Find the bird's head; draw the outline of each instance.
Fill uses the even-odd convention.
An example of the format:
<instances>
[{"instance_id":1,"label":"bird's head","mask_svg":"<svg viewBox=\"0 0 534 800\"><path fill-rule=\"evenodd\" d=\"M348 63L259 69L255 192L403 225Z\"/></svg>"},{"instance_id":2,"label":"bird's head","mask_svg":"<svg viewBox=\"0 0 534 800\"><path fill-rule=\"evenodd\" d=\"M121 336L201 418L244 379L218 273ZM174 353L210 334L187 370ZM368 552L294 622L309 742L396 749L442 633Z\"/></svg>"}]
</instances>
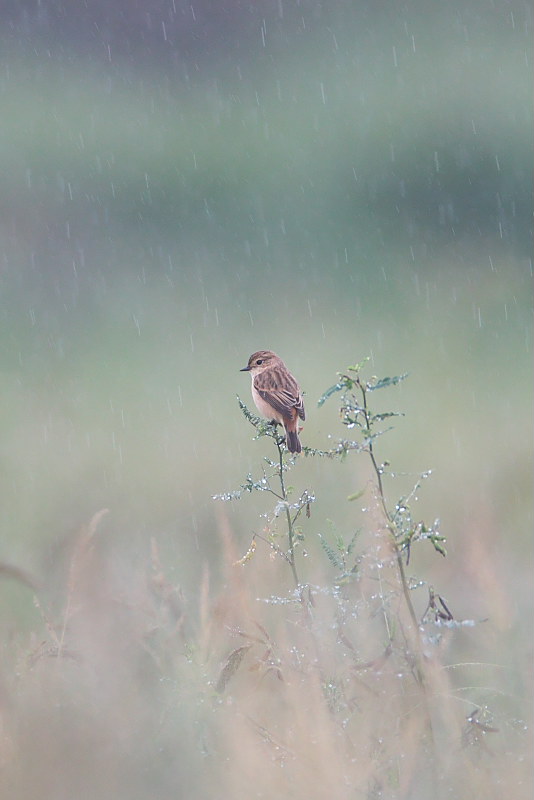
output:
<instances>
[{"instance_id":1,"label":"bird's head","mask_svg":"<svg viewBox=\"0 0 534 800\"><path fill-rule=\"evenodd\" d=\"M255 375L276 364L280 363L279 357L271 351L264 350L260 350L250 356L247 366L241 369L240 371L248 371Z\"/></svg>"}]
</instances>

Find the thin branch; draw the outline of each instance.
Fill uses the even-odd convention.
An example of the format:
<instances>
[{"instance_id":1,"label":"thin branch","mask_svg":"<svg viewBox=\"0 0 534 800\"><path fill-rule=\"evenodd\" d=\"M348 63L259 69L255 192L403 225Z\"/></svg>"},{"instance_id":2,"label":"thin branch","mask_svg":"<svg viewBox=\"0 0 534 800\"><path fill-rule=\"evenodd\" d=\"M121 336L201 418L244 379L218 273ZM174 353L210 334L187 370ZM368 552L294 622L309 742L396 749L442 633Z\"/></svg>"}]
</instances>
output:
<instances>
[{"instance_id":1,"label":"thin branch","mask_svg":"<svg viewBox=\"0 0 534 800\"><path fill-rule=\"evenodd\" d=\"M402 551L398 546L394 522L388 509L385 494L382 477L382 471L377 462L374 452L372 439L370 436L368 444L368 450L369 454L377 480L378 494L382 509L386 522L386 526L391 536L391 541L393 546L400 578L401 586L408 611L418 639L419 626L411 598L403 562L402 557ZM367 393L364 384L358 377L356 382L360 389L362 394L363 406L363 411L367 429L366 432L369 436L371 422L367 399Z\"/></svg>"},{"instance_id":2,"label":"thin branch","mask_svg":"<svg viewBox=\"0 0 534 800\"><path fill-rule=\"evenodd\" d=\"M278 449L279 457L279 467L278 472L281 488L282 498L285 503L285 510L288 529L289 551L289 561L297 589L300 584L295 562L294 539L294 533L293 524L289 508L288 498L284 478L283 446L280 440L275 440Z\"/></svg>"}]
</instances>

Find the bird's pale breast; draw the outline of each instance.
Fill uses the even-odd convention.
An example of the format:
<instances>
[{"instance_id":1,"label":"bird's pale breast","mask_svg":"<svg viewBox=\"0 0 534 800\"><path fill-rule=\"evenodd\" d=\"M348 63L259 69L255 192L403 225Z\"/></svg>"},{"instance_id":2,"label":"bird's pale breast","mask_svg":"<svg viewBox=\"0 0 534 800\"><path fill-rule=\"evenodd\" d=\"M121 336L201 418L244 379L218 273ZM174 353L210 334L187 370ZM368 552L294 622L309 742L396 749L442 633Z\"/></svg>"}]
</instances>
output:
<instances>
[{"instance_id":1,"label":"bird's pale breast","mask_svg":"<svg viewBox=\"0 0 534 800\"><path fill-rule=\"evenodd\" d=\"M252 394L255 405L262 416L269 420L274 420L283 425L284 419L281 413L276 410L267 402L263 398L256 389L252 381Z\"/></svg>"}]
</instances>

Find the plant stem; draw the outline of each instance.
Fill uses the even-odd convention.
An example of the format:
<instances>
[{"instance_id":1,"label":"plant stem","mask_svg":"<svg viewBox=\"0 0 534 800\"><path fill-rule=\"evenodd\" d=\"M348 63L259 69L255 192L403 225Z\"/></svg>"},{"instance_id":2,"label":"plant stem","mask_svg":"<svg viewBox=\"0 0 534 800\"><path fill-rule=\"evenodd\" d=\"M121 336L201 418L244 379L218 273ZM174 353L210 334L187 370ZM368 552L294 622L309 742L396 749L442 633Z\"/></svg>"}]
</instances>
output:
<instances>
[{"instance_id":1,"label":"plant stem","mask_svg":"<svg viewBox=\"0 0 534 800\"><path fill-rule=\"evenodd\" d=\"M396 560L403 595L413 628L413 637L419 662L417 671L420 681L423 682L422 656L422 649L419 632L419 625L412 602L401 553L395 533L395 524L387 507L382 477L382 471L378 464L374 453L372 440L370 438L368 447L370 457L377 480L378 493L381 506L386 522L386 526L390 534L390 538ZM368 436L371 432L371 422L367 400L367 393L364 383L358 378L357 383L362 394L363 410Z\"/></svg>"},{"instance_id":2,"label":"plant stem","mask_svg":"<svg viewBox=\"0 0 534 800\"><path fill-rule=\"evenodd\" d=\"M408 637L415 663L415 676L422 690L428 721L430 734L436 756L433 766L438 783L439 795L441 797L441 776L445 774L445 767L443 754L437 739L438 733L440 712L435 703L436 687L436 674L431 664L427 664L425 659L419 623L416 616L411 597L403 561L402 552L396 537L396 525L387 506L382 477L382 471L376 460L372 441L370 437L368 451L376 477L379 498L396 561L400 584L410 620ZM362 381L358 378L356 382L360 389L363 398L362 405L368 436L370 436L371 417L368 409L366 388Z\"/></svg>"},{"instance_id":3,"label":"plant stem","mask_svg":"<svg viewBox=\"0 0 534 800\"><path fill-rule=\"evenodd\" d=\"M278 439L275 439L277 445L279 456L279 475L282 499L285 504L285 508L288 531L289 549L289 562L297 589L300 584L295 562L293 520L292 522L289 506L288 497L285 485L284 476L283 449Z\"/></svg>"}]
</instances>

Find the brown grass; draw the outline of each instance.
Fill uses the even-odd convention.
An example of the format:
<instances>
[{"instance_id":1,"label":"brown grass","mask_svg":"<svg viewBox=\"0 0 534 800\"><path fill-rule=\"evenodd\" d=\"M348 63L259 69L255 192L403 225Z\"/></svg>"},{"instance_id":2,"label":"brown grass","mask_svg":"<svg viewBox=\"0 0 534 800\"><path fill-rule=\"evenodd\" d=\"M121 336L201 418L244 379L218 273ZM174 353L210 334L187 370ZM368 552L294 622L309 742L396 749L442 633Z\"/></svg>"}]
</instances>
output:
<instances>
[{"instance_id":1,"label":"brown grass","mask_svg":"<svg viewBox=\"0 0 534 800\"><path fill-rule=\"evenodd\" d=\"M506 706L494 717L467 687L455 683L460 667L445 663L453 631L446 631L439 646L427 648L427 691L415 680L409 649L391 645L383 610L386 597L395 599L393 567L386 562L378 572L370 560L356 581L332 592L326 576L300 600L283 588L290 577L287 563L262 548L242 565L228 521L221 514L218 526L224 552L224 583L215 591L206 570L196 597L185 598L169 579L154 540L143 567L132 564L126 552L114 548L102 526L105 512L100 512L65 546L68 553L63 584L38 589L41 624L5 643L1 696L1 760L4 797L21 798L285 797L294 799L476 797L521 800L531 796L527 736ZM475 670L489 685L488 695L501 691L492 669L481 664ZM498 608L502 608L502 595L489 564L484 565L484 581L492 582ZM47 596L63 598L56 609L47 606Z\"/></svg>"}]
</instances>

